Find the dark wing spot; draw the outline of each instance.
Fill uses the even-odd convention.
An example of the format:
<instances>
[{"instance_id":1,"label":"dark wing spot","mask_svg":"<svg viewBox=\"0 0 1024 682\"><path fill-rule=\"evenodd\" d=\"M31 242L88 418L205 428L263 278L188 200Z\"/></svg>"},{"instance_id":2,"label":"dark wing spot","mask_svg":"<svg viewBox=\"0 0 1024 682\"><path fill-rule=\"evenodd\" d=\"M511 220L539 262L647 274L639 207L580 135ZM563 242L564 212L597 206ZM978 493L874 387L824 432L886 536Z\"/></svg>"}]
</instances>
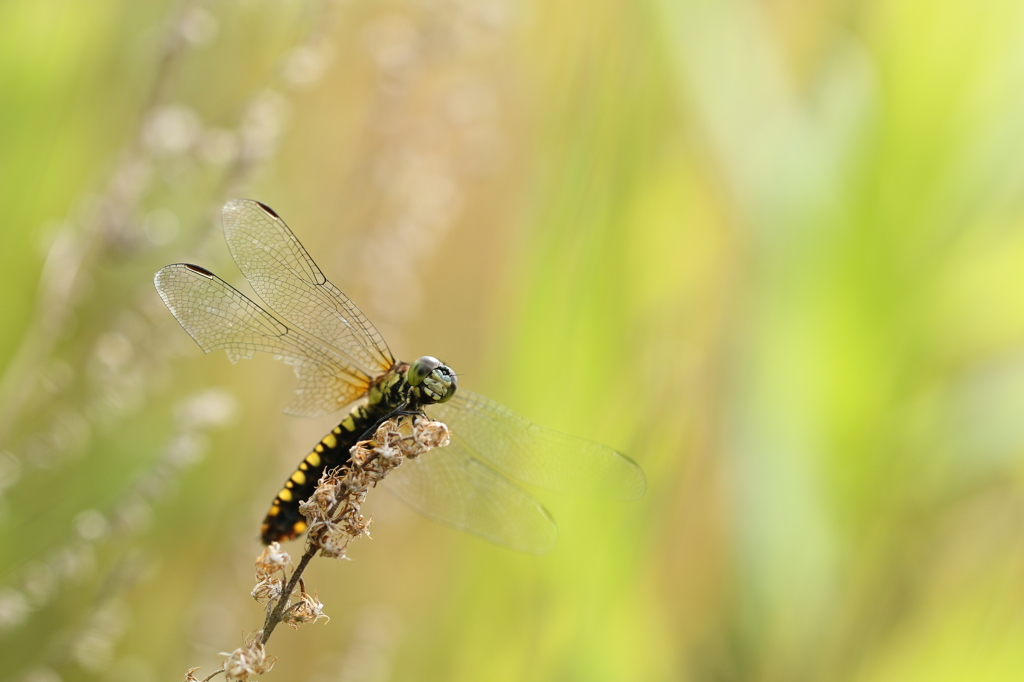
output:
<instances>
[{"instance_id":1,"label":"dark wing spot","mask_svg":"<svg viewBox=\"0 0 1024 682\"><path fill-rule=\"evenodd\" d=\"M257 205L267 213L275 219L280 219L278 215L268 206L262 203L257 201Z\"/></svg>"},{"instance_id":2,"label":"dark wing spot","mask_svg":"<svg viewBox=\"0 0 1024 682\"><path fill-rule=\"evenodd\" d=\"M185 268L190 270L205 277L212 279L214 277L213 273L200 266L195 265L191 264L184 264Z\"/></svg>"}]
</instances>

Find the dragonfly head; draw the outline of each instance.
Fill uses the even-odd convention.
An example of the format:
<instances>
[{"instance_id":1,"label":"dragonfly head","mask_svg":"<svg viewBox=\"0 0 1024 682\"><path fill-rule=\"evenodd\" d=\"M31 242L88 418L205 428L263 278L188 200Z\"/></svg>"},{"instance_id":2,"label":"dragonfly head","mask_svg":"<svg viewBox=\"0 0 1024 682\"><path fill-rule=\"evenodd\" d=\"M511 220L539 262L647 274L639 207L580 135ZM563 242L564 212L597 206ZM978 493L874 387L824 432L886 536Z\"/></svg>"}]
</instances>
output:
<instances>
[{"instance_id":1,"label":"dragonfly head","mask_svg":"<svg viewBox=\"0 0 1024 682\"><path fill-rule=\"evenodd\" d=\"M429 356L423 356L411 364L407 371L406 380L419 397L421 402L426 404L441 403L448 400L455 394L457 387L457 377L451 369L436 358Z\"/></svg>"}]
</instances>

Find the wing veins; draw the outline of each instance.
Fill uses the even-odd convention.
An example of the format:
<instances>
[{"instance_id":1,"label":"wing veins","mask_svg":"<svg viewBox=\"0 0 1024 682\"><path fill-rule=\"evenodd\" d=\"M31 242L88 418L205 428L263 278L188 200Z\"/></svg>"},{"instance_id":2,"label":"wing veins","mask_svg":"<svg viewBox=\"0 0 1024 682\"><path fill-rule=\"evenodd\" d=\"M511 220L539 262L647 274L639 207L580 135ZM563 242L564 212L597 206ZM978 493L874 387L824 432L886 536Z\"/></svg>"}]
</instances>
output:
<instances>
[{"instance_id":1,"label":"wing veins","mask_svg":"<svg viewBox=\"0 0 1024 682\"><path fill-rule=\"evenodd\" d=\"M225 205L223 212L225 235L234 260L260 298L283 319L351 360L367 374L373 374L371 367L382 371L391 367L395 361L382 337L358 307L339 289L329 281L284 221L278 217L272 217L255 202L248 200L234 200ZM313 314L331 311L330 319Z\"/></svg>"},{"instance_id":2,"label":"wing veins","mask_svg":"<svg viewBox=\"0 0 1024 682\"><path fill-rule=\"evenodd\" d=\"M351 363L311 335L290 327L213 273L201 274L187 264L180 263L167 266L156 273L155 285L164 302L184 329L206 353L224 349L232 361L251 357L256 352L268 353L292 366L300 381L296 398L288 409L294 413L308 416L335 411L359 398L370 382L370 377L357 366Z\"/></svg>"}]
</instances>

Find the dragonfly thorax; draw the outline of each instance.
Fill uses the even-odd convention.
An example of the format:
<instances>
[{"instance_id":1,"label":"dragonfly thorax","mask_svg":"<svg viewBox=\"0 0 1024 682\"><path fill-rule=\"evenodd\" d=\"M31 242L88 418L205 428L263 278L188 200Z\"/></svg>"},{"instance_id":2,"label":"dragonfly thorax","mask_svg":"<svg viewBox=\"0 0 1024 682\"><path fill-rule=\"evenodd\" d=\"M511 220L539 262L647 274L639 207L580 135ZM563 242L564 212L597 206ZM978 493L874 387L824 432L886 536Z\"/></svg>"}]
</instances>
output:
<instances>
[{"instance_id":1,"label":"dragonfly thorax","mask_svg":"<svg viewBox=\"0 0 1024 682\"><path fill-rule=\"evenodd\" d=\"M411 394L419 404L432 404L445 402L454 396L457 389L457 377L453 371L439 360L431 356L423 356L411 364L406 371L406 381L411 388Z\"/></svg>"}]
</instances>

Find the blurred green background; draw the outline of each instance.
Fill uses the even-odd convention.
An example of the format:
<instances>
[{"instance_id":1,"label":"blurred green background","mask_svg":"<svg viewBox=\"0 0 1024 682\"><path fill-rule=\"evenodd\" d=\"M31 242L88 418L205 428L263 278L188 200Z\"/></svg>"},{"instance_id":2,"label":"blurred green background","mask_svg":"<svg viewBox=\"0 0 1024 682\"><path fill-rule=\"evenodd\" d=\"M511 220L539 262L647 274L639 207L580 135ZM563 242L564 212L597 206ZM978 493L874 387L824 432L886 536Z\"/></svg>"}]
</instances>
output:
<instances>
[{"instance_id":1,"label":"blurred green background","mask_svg":"<svg viewBox=\"0 0 1024 682\"><path fill-rule=\"evenodd\" d=\"M191 1L7 0L0 4L0 539L0 679L23 682L179 680L192 665L207 674L263 620L250 595L259 521L282 479L337 418L309 421L282 416L295 382L289 369L265 357L231 366L223 353L203 356L162 305L150 282L167 262L196 261L237 282L216 218L223 201L240 195L265 201L288 221L331 279L361 305L403 359L437 354L460 372L461 385L494 397L536 421L613 445L635 458L649 475L648 495L633 504L540 495L559 521L561 541L547 557L521 556L419 518L382 490L371 496L374 538L353 544L350 563L316 560L306 575L332 621L276 632L267 649L281 658L267 679L362 682L393 680L857 680L1017 680L1024 668L1024 3L1014 1L574 0Z\"/></svg>"}]
</instances>

